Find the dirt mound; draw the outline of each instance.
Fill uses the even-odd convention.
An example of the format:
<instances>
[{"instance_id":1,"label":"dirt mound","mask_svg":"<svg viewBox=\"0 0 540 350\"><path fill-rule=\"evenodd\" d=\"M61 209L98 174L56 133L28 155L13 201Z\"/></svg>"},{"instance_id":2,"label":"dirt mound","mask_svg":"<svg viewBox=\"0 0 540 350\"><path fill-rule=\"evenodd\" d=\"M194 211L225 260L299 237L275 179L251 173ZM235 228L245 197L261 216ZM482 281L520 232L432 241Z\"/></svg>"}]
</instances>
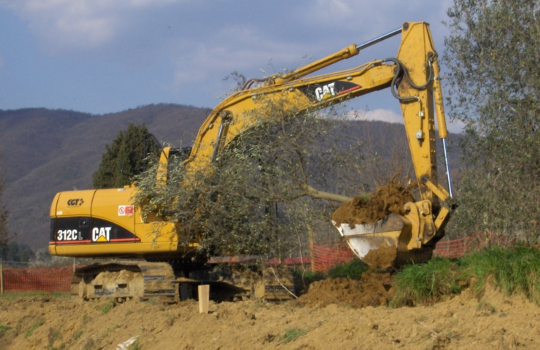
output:
<instances>
[{"instance_id":1,"label":"dirt mound","mask_svg":"<svg viewBox=\"0 0 540 350\"><path fill-rule=\"evenodd\" d=\"M320 307L335 304L349 306L356 308L385 305L393 298L394 291L392 279L390 273L375 273L365 272L360 280L354 280L343 278L328 279L314 282L309 287L308 292L300 297L299 300L302 304L312 307Z\"/></svg>"},{"instance_id":2,"label":"dirt mound","mask_svg":"<svg viewBox=\"0 0 540 350\"><path fill-rule=\"evenodd\" d=\"M352 227L356 224L360 224L373 223L384 218L391 213L395 213L401 215L405 214L403 207L405 203L414 201L414 197L410 192L416 185L404 187L398 180L394 179L387 185L377 188L373 194L369 198L360 196L355 196L352 201L345 203L336 210L332 215L332 219L338 226L345 222Z\"/></svg>"}]
</instances>

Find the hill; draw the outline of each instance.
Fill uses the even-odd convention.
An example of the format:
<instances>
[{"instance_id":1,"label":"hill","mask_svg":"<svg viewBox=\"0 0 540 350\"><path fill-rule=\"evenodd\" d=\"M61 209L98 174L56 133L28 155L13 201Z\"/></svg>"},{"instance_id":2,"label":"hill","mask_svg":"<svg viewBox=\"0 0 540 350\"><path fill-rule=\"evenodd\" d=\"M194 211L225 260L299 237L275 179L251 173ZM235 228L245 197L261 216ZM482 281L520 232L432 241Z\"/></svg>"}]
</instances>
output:
<instances>
[{"instance_id":1,"label":"hill","mask_svg":"<svg viewBox=\"0 0 540 350\"><path fill-rule=\"evenodd\" d=\"M106 144L111 143L119 131L126 129L129 123L140 124L144 123L160 142L164 142L177 146L189 146L200 126L211 110L196 107L168 104L158 104L145 106L116 113L96 115L64 110L50 110L41 108L0 111L0 148L3 153L1 161L8 187L3 199L11 213L10 220L10 231L17 234L17 241L28 245L35 250L45 250L49 239L49 208L54 195L60 191L92 188L92 174L97 170ZM347 137L353 137L363 141L366 148L384 158L390 158L394 162L410 163L402 125L379 122L357 121L340 121L347 124ZM457 151L452 147L451 153L455 165L457 161ZM380 169L373 169L372 177L379 176Z\"/></svg>"},{"instance_id":2,"label":"hill","mask_svg":"<svg viewBox=\"0 0 540 350\"><path fill-rule=\"evenodd\" d=\"M117 113L101 115L93 115L71 111L39 109L24 109L12 111L0 111L0 147L3 153L1 161L8 187L4 195L4 201L11 212L10 219L10 231L17 234L17 241L26 243L35 250L45 249L49 238L49 208L51 200L57 192L65 190L92 188L92 175L97 169L106 144L111 143L119 131L126 128L130 123L139 124L145 123L158 140L178 145L189 144L209 110L192 107L175 105L150 105Z\"/></svg>"}]
</instances>

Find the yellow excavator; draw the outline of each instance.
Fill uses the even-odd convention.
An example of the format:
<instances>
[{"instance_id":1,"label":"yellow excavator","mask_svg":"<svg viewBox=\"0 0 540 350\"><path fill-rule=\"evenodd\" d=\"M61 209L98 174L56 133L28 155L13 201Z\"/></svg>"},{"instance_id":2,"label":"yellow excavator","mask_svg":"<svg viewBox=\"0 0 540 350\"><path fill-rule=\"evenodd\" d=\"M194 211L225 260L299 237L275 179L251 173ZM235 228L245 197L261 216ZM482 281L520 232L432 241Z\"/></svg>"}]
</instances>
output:
<instances>
[{"instance_id":1,"label":"yellow excavator","mask_svg":"<svg viewBox=\"0 0 540 350\"><path fill-rule=\"evenodd\" d=\"M451 211L448 201L453 196L446 148L447 132L437 57L428 23L421 22L406 22L399 28L360 45L351 45L335 53L286 74L277 74L264 79L250 79L241 90L236 92L217 105L201 126L185 164L186 171L204 171L229 144L242 132L254 126L253 113L269 101L277 101L298 111L313 111L382 89L388 88L401 105L406 132L419 188L420 201L405 203L405 215L390 214L386 219L370 224L334 223L356 254L368 263L377 260L378 255L384 256L385 267L429 260L436 243L442 236ZM53 256L118 258L114 261L94 264L76 269L73 280L74 290L84 298L97 298L107 296L121 298L162 296L172 298L184 298L189 296L191 286L200 283L213 283L217 290L221 286L268 299L286 298L286 288L292 288L288 279L279 280L280 272L249 277L232 274L216 277L196 253L202 236L187 235L179 224L154 216L144 219L140 208L132 204L137 188L132 185L123 188L61 192L55 196L50 210L51 222L49 250ZM396 57L368 62L355 68L308 77L311 73L356 55L363 49L401 33L401 43ZM435 114L440 139L442 140L448 180L448 191L437 182L437 165L435 141ZM166 176L170 158L177 150L166 146L161 153L158 174L160 180ZM153 234L157 220L161 231L157 236Z\"/></svg>"}]
</instances>

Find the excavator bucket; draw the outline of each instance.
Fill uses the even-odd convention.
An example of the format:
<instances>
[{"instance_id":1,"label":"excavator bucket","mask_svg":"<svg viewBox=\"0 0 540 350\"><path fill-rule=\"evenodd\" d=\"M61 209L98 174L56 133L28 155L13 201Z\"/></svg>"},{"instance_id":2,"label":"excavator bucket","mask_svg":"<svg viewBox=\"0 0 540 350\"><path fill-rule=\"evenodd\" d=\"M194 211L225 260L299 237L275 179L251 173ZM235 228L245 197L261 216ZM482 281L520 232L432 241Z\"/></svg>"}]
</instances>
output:
<instances>
[{"instance_id":1,"label":"excavator bucket","mask_svg":"<svg viewBox=\"0 0 540 350\"><path fill-rule=\"evenodd\" d=\"M422 246L411 241L414 235L411 233L412 225L410 220L403 216L391 212L387 217L374 223L366 224L337 223L332 221L340 233L345 239L351 249L360 259L373 268L382 269L397 267L412 262L417 263L426 261L430 259L432 255L432 248L427 246Z\"/></svg>"}]
</instances>

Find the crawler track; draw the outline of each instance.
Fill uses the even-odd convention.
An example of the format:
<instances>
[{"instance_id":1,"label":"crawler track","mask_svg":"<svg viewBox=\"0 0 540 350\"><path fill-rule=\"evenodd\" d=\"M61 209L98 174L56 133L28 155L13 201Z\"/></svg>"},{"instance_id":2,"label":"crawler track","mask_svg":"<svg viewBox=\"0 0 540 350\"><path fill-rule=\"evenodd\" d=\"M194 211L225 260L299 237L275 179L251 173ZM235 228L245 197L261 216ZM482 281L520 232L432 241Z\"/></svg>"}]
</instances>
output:
<instances>
[{"instance_id":1,"label":"crawler track","mask_svg":"<svg viewBox=\"0 0 540 350\"><path fill-rule=\"evenodd\" d=\"M159 298L169 302L174 302L194 296L198 284L211 284L211 298L217 301L242 299L249 298L263 299L271 301L282 301L292 299L294 294L294 281L291 271L285 267L267 267L262 271L257 272L249 268L229 266L216 271L212 267L191 271L186 279L183 273L176 276L174 269L169 263L163 262L131 261L115 261L104 263L98 263L75 269L72 280L72 294L86 300L95 299L106 297L121 300L132 299L147 300L151 298Z\"/></svg>"},{"instance_id":2,"label":"crawler track","mask_svg":"<svg viewBox=\"0 0 540 350\"><path fill-rule=\"evenodd\" d=\"M95 299L105 297L110 297L122 299L135 298L142 300L146 300L155 297L163 298L172 302L178 300L178 287L172 267L168 263L137 261L117 261L108 263L99 263L76 269L73 276L72 283L72 294L76 294L85 299Z\"/></svg>"}]
</instances>

